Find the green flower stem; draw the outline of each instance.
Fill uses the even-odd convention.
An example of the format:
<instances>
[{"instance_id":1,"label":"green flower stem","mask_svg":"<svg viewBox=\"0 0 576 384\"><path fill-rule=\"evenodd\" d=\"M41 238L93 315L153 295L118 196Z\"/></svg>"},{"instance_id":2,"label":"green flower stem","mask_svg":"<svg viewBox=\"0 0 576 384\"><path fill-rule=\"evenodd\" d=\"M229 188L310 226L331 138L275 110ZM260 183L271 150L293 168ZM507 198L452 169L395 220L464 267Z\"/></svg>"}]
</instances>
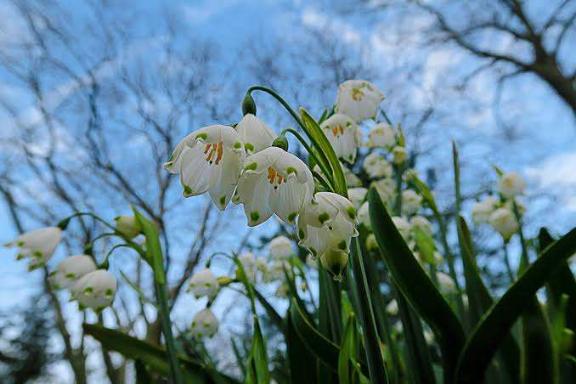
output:
<instances>
[{"instance_id":1,"label":"green flower stem","mask_svg":"<svg viewBox=\"0 0 576 384\"><path fill-rule=\"evenodd\" d=\"M108 222L97 215L91 212L75 212L75 213L65 218L58 223L59 227L68 225L68 223L71 219L83 216L88 216L101 223L105 226L115 231L115 227L108 223Z\"/></svg>"},{"instance_id":2,"label":"green flower stem","mask_svg":"<svg viewBox=\"0 0 576 384\"><path fill-rule=\"evenodd\" d=\"M510 279L511 284L514 283L515 279L515 275L512 267L510 263L509 254L507 245L507 241L504 241L503 245L504 259L505 265L509 279Z\"/></svg>"},{"instance_id":3,"label":"green flower stem","mask_svg":"<svg viewBox=\"0 0 576 384\"><path fill-rule=\"evenodd\" d=\"M517 221L519 226L518 233L520 238L521 248L521 261L520 265L519 272L520 273L530 265L529 257L527 243L524 235L522 219L520 214L518 206L515 200L513 200L513 212Z\"/></svg>"},{"instance_id":4,"label":"green flower stem","mask_svg":"<svg viewBox=\"0 0 576 384\"><path fill-rule=\"evenodd\" d=\"M288 112L294 119L312 142L314 142L314 140L307 128L298 114L277 92L272 89L268 87L257 85L255 85L248 88L247 93L251 95L252 91L259 91L267 93L277 100ZM318 151L318 153L315 153L309 150L309 154L319 155L322 161L319 161L318 163L326 174L327 177L332 177L332 172L326 172L325 168L330 167L330 162L326 155L322 151Z\"/></svg>"}]
</instances>

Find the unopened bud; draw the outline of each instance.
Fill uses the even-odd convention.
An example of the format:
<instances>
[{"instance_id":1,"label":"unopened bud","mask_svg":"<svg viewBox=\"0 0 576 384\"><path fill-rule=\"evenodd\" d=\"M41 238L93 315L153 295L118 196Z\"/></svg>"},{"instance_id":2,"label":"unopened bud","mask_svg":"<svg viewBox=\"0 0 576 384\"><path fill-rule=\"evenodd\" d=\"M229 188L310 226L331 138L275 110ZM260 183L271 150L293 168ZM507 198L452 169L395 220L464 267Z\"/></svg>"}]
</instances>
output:
<instances>
[{"instance_id":1,"label":"unopened bud","mask_svg":"<svg viewBox=\"0 0 576 384\"><path fill-rule=\"evenodd\" d=\"M257 110L255 102L253 98L250 93L247 93L244 98L242 104L242 111L243 115L252 114L252 115L256 115Z\"/></svg>"}]
</instances>

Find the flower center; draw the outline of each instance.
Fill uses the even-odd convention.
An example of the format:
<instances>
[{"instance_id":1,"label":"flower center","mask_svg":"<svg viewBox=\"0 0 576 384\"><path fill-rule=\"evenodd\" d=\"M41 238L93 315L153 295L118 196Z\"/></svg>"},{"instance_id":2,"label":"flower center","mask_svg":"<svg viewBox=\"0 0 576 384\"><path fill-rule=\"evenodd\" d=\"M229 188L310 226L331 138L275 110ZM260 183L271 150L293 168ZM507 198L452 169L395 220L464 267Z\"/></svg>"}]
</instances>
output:
<instances>
[{"instance_id":1,"label":"flower center","mask_svg":"<svg viewBox=\"0 0 576 384\"><path fill-rule=\"evenodd\" d=\"M269 183L273 185L274 189L278 189L278 186L285 182L286 181L285 177L280 174L277 170L271 167L268 167L268 174L267 178L269 182Z\"/></svg>"},{"instance_id":2,"label":"flower center","mask_svg":"<svg viewBox=\"0 0 576 384\"><path fill-rule=\"evenodd\" d=\"M344 134L344 128L342 127L343 126L339 124L334 126L333 125L332 130L331 128L333 136L338 137Z\"/></svg>"},{"instance_id":3,"label":"flower center","mask_svg":"<svg viewBox=\"0 0 576 384\"><path fill-rule=\"evenodd\" d=\"M218 165L222 159L223 155L223 143L222 141L217 143L211 144L206 144L205 147L204 154L206 154L205 160L210 163L208 164L213 164Z\"/></svg>"},{"instance_id":4,"label":"flower center","mask_svg":"<svg viewBox=\"0 0 576 384\"><path fill-rule=\"evenodd\" d=\"M351 95L353 100L356 101L361 101L364 96L364 93L361 88L352 88Z\"/></svg>"}]
</instances>

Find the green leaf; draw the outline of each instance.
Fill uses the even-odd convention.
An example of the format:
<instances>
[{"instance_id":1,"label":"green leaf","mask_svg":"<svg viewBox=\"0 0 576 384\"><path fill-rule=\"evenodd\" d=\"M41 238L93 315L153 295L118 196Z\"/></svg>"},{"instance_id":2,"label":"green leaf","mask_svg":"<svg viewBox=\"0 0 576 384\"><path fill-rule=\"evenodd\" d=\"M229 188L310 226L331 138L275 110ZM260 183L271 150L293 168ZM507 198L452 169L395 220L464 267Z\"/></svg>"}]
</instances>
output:
<instances>
[{"instance_id":1,"label":"green leaf","mask_svg":"<svg viewBox=\"0 0 576 384\"><path fill-rule=\"evenodd\" d=\"M294 384L313 384L317 382L317 358L313 355L297 333L292 321L290 314L286 319L285 331L285 337L287 348L287 354L290 371L290 382Z\"/></svg>"},{"instance_id":2,"label":"green leaf","mask_svg":"<svg viewBox=\"0 0 576 384\"><path fill-rule=\"evenodd\" d=\"M407 298L409 302L430 326L436 335L442 350L445 373L449 378L456 367L457 358L464 343L464 332L458 318L417 261L392 221L376 190L372 187L369 193L369 209L372 227L380 249L395 282L403 295Z\"/></svg>"},{"instance_id":3,"label":"green leaf","mask_svg":"<svg viewBox=\"0 0 576 384\"><path fill-rule=\"evenodd\" d=\"M97 325L84 323L83 328L84 332L98 340L105 349L118 352L128 359L138 360L145 364L148 369L166 377L170 374L170 368L166 352L161 348L146 342L142 341L118 331L110 329ZM237 381L215 371L211 368L200 363L189 359L183 356L179 356L178 359L184 371L184 378L186 382L191 384L204 383L230 384L237 383Z\"/></svg>"},{"instance_id":4,"label":"green leaf","mask_svg":"<svg viewBox=\"0 0 576 384\"><path fill-rule=\"evenodd\" d=\"M159 235L155 224L143 216L137 209L133 207L133 211L136 219L141 228L145 238L147 261L154 271L154 277L157 283L162 285L166 284L164 271L162 250L160 244Z\"/></svg>"},{"instance_id":5,"label":"green leaf","mask_svg":"<svg viewBox=\"0 0 576 384\"><path fill-rule=\"evenodd\" d=\"M337 371L337 364L339 352L339 347L323 335L310 323L302 309L293 297L290 308L289 315L293 325L298 335L311 352L318 358L334 371Z\"/></svg>"},{"instance_id":6,"label":"green leaf","mask_svg":"<svg viewBox=\"0 0 576 384\"><path fill-rule=\"evenodd\" d=\"M530 300L522 316L523 352L523 357L522 382L526 384L557 383L557 365L555 359L555 355L551 337L550 326L535 295Z\"/></svg>"},{"instance_id":7,"label":"green leaf","mask_svg":"<svg viewBox=\"0 0 576 384\"><path fill-rule=\"evenodd\" d=\"M469 315L473 326L476 325L493 304L493 299L483 282L476 263L475 254L471 235L467 224L464 218L459 216L457 230L464 270L464 275L466 283L466 291L469 302ZM511 333L508 333L505 337L498 358L506 371L508 378L511 383L518 383L520 376L520 350Z\"/></svg>"},{"instance_id":8,"label":"green leaf","mask_svg":"<svg viewBox=\"0 0 576 384\"><path fill-rule=\"evenodd\" d=\"M515 283L485 315L480 323L476 326L462 351L459 361L456 378L457 383L481 383L486 369L489 363L500 344L515 322L524 311L539 288L543 286L553 275L562 262L576 252L576 229L573 229L561 239L547 248L537 260L525 270Z\"/></svg>"},{"instance_id":9,"label":"green leaf","mask_svg":"<svg viewBox=\"0 0 576 384\"><path fill-rule=\"evenodd\" d=\"M359 338L354 314L350 312L346 325L344 333L338 361L338 375L339 383L344 384L369 383L369 380L361 373L361 366L358 360Z\"/></svg>"},{"instance_id":10,"label":"green leaf","mask_svg":"<svg viewBox=\"0 0 576 384\"><path fill-rule=\"evenodd\" d=\"M326 137L324 133L318 124L309 114L305 109L301 108L300 111L301 118L303 123L306 128L306 132L313 144L318 149L321 156L325 156L331 169L332 169L333 175L332 176L335 182L336 192L344 196L347 196L347 191L346 182L343 171L337 156L332 146Z\"/></svg>"},{"instance_id":11,"label":"green leaf","mask_svg":"<svg viewBox=\"0 0 576 384\"><path fill-rule=\"evenodd\" d=\"M559 307L563 295L567 295L568 299L565 315L566 326L576 332L576 310L573 309L576 308L576 280L570 269L567 262L562 262L554 274L552 278L548 281L547 285L551 302L555 307ZM538 238L539 242L539 249L544 249L554 242L554 240L545 228L541 228Z\"/></svg>"},{"instance_id":12,"label":"green leaf","mask_svg":"<svg viewBox=\"0 0 576 384\"><path fill-rule=\"evenodd\" d=\"M248 364L248 372L246 380L246 383L257 384L270 384L270 372L268 367L268 363L266 347L260 328L259 322L257 320L257 315L254 315L254 331L252 348Z\"/></svg>"},{"instance_id":13,"label":"green leaf","mask_svg":"<svg viewBox=\"0 0 576 384\"><path fill-rule=\"evenodd\" d=\"M151 384L153 383L153 379L145 365L140 359L136 359L134 364L136 373L136 382L139 384Z\"/></svg>"},{"instance_id":14,"label":"green leaf","mask_svg":"<svg viewBox=\"0 0 576 384\"><path fill-rule=\"evenodd\" d=\"M265 310L274 325L276 325L281 332L285 331L284 330L284 323L282 318L274 308L258 290L254 289L255 298L257 299Z\"/></svg>"}]
</instances>

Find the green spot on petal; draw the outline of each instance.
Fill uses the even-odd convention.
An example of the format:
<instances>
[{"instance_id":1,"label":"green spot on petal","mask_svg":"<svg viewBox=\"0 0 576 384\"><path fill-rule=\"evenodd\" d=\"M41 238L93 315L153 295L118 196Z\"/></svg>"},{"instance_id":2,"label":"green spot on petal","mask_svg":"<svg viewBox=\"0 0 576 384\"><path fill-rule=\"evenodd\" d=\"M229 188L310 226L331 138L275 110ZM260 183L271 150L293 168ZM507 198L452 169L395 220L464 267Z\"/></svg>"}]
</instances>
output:
<instances>
[{"instance_id":1,"label":"green spot on petal","mask_svg":"<svg viewBox=\"0 0 576 384\"><path fill-rule=\"evenodd\" d=\"M236 149L240 149L242 145L240 142L235 142L233 147Z\"/></svg>"},{"instance_id":2,"label":"green spot on petal","mask_svg":"<svg viewBox=\"0 0 576 384\"><path fill-rule=\"evenodd\" d=\"M200 133L196 135L196 139L206 140L208 137L207 133Z\"/></svg>"},{"instance_id":3,"label":"green spot on petal","mask_svg":"<svg viewBox=\"0 0 576 384\"><path fill-rule=\"evenodd\" d=\"M346 250L347 246L346 242L347 241L343 240L342 241L338 243L338 248L342 250Z\"/></svg>"},{"instance_id":4,"label":"green spot on petal","mask_svg":"<svg viewBox=\"0 0 576 384\"><path fill-rule=\"evenodd\" d=\"M221 206L225 206L226 200L226 196L221 196L223 197L220 197L219 201Z\"/></svg>"},{"instance_id":5,"label":"green spot on petal","mask_svg":"<svg viewBox=\"0 0 576 384\"><path fill-rule=\"evenodd\" d=\"M297 170L293 167L287 167L286 171L288 175L289 174L293 174L292 173L296 175L298 174Z\"/></svg>"},{"instance_id":6,"label":"green spot on petal","mask_svg":"<svg viewBox=\"0 0 576 384\"><path fill-rule=\"evenodd\" d=\"M245 170L256 170L258 165L256 162L253 162L245 166Z\"/></svg>"},{"instance_id":7,"label":"green spot on petal","mask_svg":"<svg viewBox=\"0 0 576 384\"><path fill-rule=\"evenodd\" d=\"M299 229L298 234L299 239L303 239L305 238L305 234L303 230L301 229Z\"/></svg>"},{"instance_id":8,"label":"green spot on petal","mask_svg":"<svg viewBox=\"0 0 576 384\"><path fill-rule=\"evenodd\" d=\"M329 214L324 212L318 216L318 219L321 224L324 224L328 219L329 221Z\"/></svg>"},{"instance_id":9,"label":"green spot on petal","mask_svg":"<svg viewBox=\"0 0 576 384\"><path fill-rule=\"evenodd\" d=\"M260 217L259 213L256 211L250 213L250 217L251 221L256 222Z\"/></svg>"},{"instance_id":10,"label":"green spot on petal","mask_svg":"<svg viewBox=\"0 0 576 384\"><path fill-rule=\"evenodd\" d=\"M184 187L183 185L183 194L186 198L187 197L191 196L193 192L191 188L189 186L185 185Z\"/></svg>"},{"instance_id":11,"label":"green spot on petal","mask_svg":"<svg viewBox=\"0 0 576 384\"><path fill-rule=\"evenodd\" d=\"M351 207L348 207L346 211L347 211L348 215L351 219L355 219L356 217L356 209L354 207L350 206Z\"/></svg>"},{"instance_id":12,"label":"green spot on petal","mask_svg":"<svg viewBox=\"0 0 576 384\"><path fill-rule=\"evenodd\" d=\"M298 214L297 212L294 212L288 215L288 221L290 222L294 222L294 221Z\"/></svg>"},{"instance_id":13,"label":"green spot on petal","mask_svg":"<svg viewBox=\"0 0 576 384\"><path fill-rule=\"evenodd\" d=\"M250 152L254 151L254 147L253 144L249 143L245 143L244 146L246 150Z\"/></svg>"}]
</instances>

